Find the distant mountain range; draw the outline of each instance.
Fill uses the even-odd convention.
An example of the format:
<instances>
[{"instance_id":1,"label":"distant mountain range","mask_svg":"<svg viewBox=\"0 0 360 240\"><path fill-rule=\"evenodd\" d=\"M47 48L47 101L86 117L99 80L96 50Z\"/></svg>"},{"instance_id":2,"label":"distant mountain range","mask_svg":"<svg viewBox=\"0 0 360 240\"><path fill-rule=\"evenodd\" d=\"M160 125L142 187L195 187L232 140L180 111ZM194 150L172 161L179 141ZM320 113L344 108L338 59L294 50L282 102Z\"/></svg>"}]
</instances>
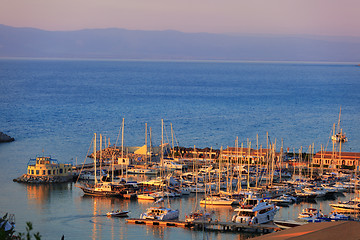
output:
<instances>
[{"instance_id":1,"label":"distant mountain range","mask_svg":"<svg viewBox=\"0 0 360 240\"><path fill-rule=\"evenodd\" d=\"M0 57L56 58L79 58L102 59L160 59L183 60L233 60L256 61L320 61L343 62L360 62L360 37L344 37L310 36L290 35L286 36L274 35L250 35L228 34L194 33L187 33L175 31L146 31L119 29L115 28L107 29L88 29L73 31L48 31L31 28L16 28L0 24Z\"/></svg>"}]
</instances>

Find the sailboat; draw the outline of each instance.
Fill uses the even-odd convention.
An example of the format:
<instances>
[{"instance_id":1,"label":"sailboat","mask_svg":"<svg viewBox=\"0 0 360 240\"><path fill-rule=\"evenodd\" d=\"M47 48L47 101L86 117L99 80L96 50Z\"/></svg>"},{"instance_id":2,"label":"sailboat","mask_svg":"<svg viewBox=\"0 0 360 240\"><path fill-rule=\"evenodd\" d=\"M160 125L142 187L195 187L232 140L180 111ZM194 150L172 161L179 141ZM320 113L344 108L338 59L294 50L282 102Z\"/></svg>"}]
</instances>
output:
<instances>
[{"instance_id":1,"label":"sailboat","mask_svg":"<svg viewBox=\"0 0 360 240\"><path fill-rule=\"evenodd\" d=\"M94 177L95 182L94 185L80 185L76 184L75 186L78 187L83 190L84 194L88 195L99 196L122 196L122 192L121 187L119 184L112 182L98 182L97 175L97 168L96 170L97 165L96 142L97 140L96 133L94 133L94 165L95 171L94 169L95 179Z\"/></svg>"},{"instance_id":2,"label":"sailboat","mask_svg":"<svg viewBox=\"0 0 360 240\"><path fill-rule=\"evenodd\" d=\"M179 211L178 209L174 210L170 208L169 195L169 194L166 195L167 197L168 207L163 206L147 208L146 212L145 212L140 215L140 219L145 219L164 220L174 220L179 218ZM160 155L161 161L161 165L163 168L163 162L164 152L163 148L164 144L163 134L164 126L163 119L161 119L162 136L161 141L161 157ZM164 202L164 198L165 194L166 194L163 189L162 194L162 198L158 199L155 203L159 203ZM167 188L169 187L168 185Z\"/></svg>"},{"instance_id":3,"label":"sailboat","mask_svg":"<svg viewBox=\"0 0 360 240\"><path fill-rule=\"evenodd\" d=\"M337 142L347 142L348 140L345 134L346 133L343 133L341 128L340 127L341 111L341 106L340 108L339 117L337 126L337 130L335 133L335 123L334 126L333 133L332 138L331 136L332 141Z\"/></svg>"}]
</instances>

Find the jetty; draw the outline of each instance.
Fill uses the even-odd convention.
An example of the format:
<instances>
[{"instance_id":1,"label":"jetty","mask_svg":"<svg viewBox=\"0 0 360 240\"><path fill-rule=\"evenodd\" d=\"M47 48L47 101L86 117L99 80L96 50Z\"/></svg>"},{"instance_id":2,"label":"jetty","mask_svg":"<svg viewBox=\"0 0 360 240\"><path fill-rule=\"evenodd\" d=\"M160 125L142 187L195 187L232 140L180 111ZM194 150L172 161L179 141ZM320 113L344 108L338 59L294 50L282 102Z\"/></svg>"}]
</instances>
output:
<instances>
[{"instance_id":1,"label":"jetty","mask_svg":"<svg viewBox=\"0 0 360 240\"><path fill-rule=\"evenodd\" d=\"M134 224L147 225L169 227L180 227L192 229L197 230L216 231L227 232L225 231L232 232L241 232L246 231L267 233L280 230L280 228L271 222L267 224L248 224L242 223L224 222L216 221L218 220L212 221L204 221L198 220L189 222L174 220L163 221L165 220L144 219L130 218L125 221L130 224Z\"/></svg>"}]
</instances>

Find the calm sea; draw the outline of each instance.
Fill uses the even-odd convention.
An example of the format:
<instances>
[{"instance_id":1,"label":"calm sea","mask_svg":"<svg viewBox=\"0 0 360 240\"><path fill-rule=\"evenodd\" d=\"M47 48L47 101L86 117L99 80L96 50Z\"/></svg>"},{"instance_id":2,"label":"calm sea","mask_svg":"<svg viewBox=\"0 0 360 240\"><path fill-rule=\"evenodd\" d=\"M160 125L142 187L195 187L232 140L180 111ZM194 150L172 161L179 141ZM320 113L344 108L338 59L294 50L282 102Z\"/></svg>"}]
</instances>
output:
<instances>
[{"instance_id":1,"label":"calm sea","mask_svg":"<svg viewBox=\"0 0 360 240\"><path fill-rule=\"evenodd\" d=\"M171 140L170 129L171 123L179 146L216 148L234 146L236 137L246 145L249 140L252 147L256 147L256 135L259 135L259 145L266 146L266 132L272 142L277 141L278 150L282 142L285 149L308 151L310 145L314 144L316 153L322 145L331 151L329 139L333 124L337 123L341 106L341 127L349 139L342 150L360 152L360 68L354 64L272 63L198 62L111 61L21 60L0 60L0 130L15 138L15 142L0 145L0 191L0 214L15 213L18 231L25 232L25 221L32 221L36 231L40 231L45 239L60 239L62 235L69 239L203 239L203 233L179 228L169 228L129 225L122 219L110 219L102 216L112 208L125 208L131 210L131 217L136 217L151 204L146 202L133 202L114 199L83 197L83 193L71 184L52 186L26 185L12 182L12 179L25 173L28 160L44 153L63 162L84 162L94 132L104 135L114 144L119 144L118 135L122 119L125 118L125 146L142 146L145 141L145 123L152 128L153 145L159 145L161 137L161 118L166 124L165 138ZM195 199L191 197L175 200L171 203L180 209L182 219L193 207ZM242 239L250 236L243 234L227 234L209 233L206 237L213 239ZM233 208L216 210L221 220L230 220ZM303 206L282 210L280 217L294 216ZM328 210L328 202L322 202L323 207Z\"/></svg>"}]
</instances>

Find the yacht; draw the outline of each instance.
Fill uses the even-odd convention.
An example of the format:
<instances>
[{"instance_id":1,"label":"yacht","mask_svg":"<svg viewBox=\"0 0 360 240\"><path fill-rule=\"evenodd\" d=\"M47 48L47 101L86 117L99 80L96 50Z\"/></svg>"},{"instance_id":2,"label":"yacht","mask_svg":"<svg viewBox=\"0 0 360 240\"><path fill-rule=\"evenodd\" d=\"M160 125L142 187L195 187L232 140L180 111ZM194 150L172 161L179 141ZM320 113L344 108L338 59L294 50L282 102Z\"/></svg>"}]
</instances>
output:
<instances>
[{"instance_id":1,"label":"yacht","mask_svg":"<svg viewBox=\"0 0 360 240\"><path fill-rule=\"evenodd\" d=\"M347 202L340 202L331 204L329 205L337 211L337 212L348 213L360 213L360 198L355 198Z\"/></svg>"},{"instance_id":2,"label":"yacht","mask_svg":"<svg viewBox=\"0 0 360 240\"><path fill-rule=\"evenodd\" d=\"M237 212L232 218L232 222L238 223L255 224L263 224L271 221L275 218L274 217L279 209L280 208L274 205L275 204L270 204L261 199L250 198L252 199L246 199L244 203L246 203L233 211Z\"/></svg>"},{"instance_id":3,"label":"yacht","mask_svg":"<svg viewBox=\"0 0 360 240\"><path fill-rule=\"evenodd\" d=\"M199 202L201 203L199 204L214 205L233 205L238 204L238 201L233 199L231 199L227 197L211 196L212 197L207 197Z\"/></svg>"},{"instance_id":4,"label":"yacht","mask_svg":"<svg viewBox=\"0 0 360 240\"><path fill-rule=\"evenodd\" d=\"M283 194L285 195L280 196L280 197L269 200L272 202L270 203L275 203L276 205L285 206L289 206L289 205L294 203L298 200L295 197L287 195Z\"/></svg>"},{"instance_id":5,"label":"yacht","mask_svg":"<svg viewBox=\"0 0 360 240\"><path fill-rule=\"evenodd\" d=\"M146 212L141 214L140 217L140 219L144 219L163 220L173 220L178 219L179 215L179 210L173 210L169 208L161 207L149 207Z\"/></svg>"}]
</instances>

